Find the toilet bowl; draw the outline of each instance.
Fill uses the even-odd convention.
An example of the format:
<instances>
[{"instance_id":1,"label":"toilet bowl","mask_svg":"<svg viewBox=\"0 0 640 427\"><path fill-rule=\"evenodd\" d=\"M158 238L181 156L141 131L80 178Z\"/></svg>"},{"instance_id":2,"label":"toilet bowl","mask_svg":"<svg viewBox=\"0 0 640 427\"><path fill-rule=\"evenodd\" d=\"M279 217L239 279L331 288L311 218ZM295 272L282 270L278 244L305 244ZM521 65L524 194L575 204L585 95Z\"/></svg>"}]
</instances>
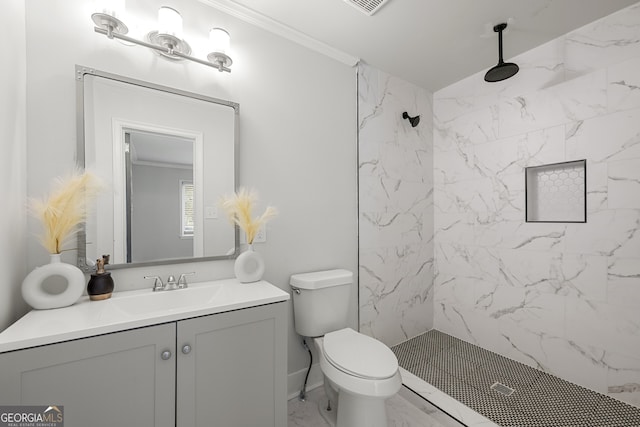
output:
<instances>
[{"instance_id":1,"label":"toilet bowl","mask_svg":"<svg viewBox=\"0 0 640 427\"><path fill-rule=\"evenodd\" d=\"M391 350L381 342L357 332L349 328L345 328L314 339L314 343L319 353L320 367L325 377L325 390L327 385L336 392L327 392L329 399L337 395L337 402L333 402L334 411L337 415L335 423L336 427L387 427L385 400L398 392L402 384L397 359Z\"/></svg>"},{"instance_id":2,"label":"toilet bowl","mask_svg":"<svg viewBox=\"0 0 640 427\"><path fill-rule=\"evenodd\" d=\"M320 368L324 375L326 394L330 401L332 409L330 413L321 407L321 412L330 423L335 423L336 427L387 427L385 400L398 392L402 384L396 356L385 344L373 338L359 333L349 327L349 312L354 307L350 304L353 281L353 275L349 270L338 269L292 275L290 281L293 299L295 330L300 336L312 338L319 354Z\"/></svg>"}]
</instances>

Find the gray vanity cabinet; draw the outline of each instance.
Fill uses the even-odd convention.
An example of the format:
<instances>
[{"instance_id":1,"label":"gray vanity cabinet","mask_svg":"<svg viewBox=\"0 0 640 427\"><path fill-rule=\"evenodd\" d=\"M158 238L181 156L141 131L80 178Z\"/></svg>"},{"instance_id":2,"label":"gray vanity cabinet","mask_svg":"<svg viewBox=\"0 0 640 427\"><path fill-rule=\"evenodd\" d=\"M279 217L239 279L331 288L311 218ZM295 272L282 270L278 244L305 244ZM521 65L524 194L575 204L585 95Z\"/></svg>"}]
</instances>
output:
<instances>
[{"instance_id":1,"label":"gray vanity cabinet","mask_svg":"<svg viewBox=\"0 0 640 427\"><path fill-rule=\"evenodd\" d=\"M175 371L176 367L173 358L164 361L160 355L165 351L175 352L175 323L171 323L32 348L0 354L0 404L41 405L62 405L64 409L64 425L70 427L105 426L168 427L174 425Z\"/></svg>"},{"instance_id":2,"label":"gray vanity cabinet","mask_svg":"<svg viewBox=\"0 0 640 427\"><path fill-rule=\"evenodd\" d=\"M0 354L0 405L18 404L27 405L63 405L65 427L102 427L125 426L148 427L235 427L278 427L286 425L286 369L287 351L286 303L271 304L81 339Z\"/></svg>"},{"instance_id":3,"label":"gray vanity cabinet","mask_svg":"<svg viewBox=\"0 0 640 427\"><path fill-rule=\"evenodd\" d=\"M286 363L287 355L286 330L286 303L278 303L255 308L186 320L178 323L177 406L177 427L281 427L287 425L286 400L287 384Z\"/></svg>"}]
</instances>

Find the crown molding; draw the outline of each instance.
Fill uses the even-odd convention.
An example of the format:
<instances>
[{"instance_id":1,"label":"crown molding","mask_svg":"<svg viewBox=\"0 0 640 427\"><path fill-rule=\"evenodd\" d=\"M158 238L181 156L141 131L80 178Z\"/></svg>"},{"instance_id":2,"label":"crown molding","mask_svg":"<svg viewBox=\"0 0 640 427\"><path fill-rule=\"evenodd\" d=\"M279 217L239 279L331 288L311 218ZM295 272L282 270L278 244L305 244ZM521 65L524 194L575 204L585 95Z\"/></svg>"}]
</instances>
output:
<instances>
[{"instance_id":1,"label":"crown molding","mask_svg":"<svg viewBox=\"0 0 640 427\"><path fill-rule=\"evenodd\" d=\"M198 0L202 3L217 9L225 13L235 17L243 21L256 26L294 42L336 60L349 66L354 66L359 62L359 58L353 56L332 47L286 25L244 6L229 0Z\"/></svg>"}]
</instances>

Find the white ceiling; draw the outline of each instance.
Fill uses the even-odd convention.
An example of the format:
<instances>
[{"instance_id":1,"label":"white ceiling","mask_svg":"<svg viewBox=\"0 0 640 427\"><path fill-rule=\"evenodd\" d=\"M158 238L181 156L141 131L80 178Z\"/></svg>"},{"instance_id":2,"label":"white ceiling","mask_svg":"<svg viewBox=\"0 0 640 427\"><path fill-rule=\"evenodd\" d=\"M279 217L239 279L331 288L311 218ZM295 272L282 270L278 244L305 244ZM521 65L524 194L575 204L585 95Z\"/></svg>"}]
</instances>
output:
<instances>
[{"instance_id":1,"label":"white ceiling","mask_svg":"<svg viewBox=\"0 0 640 427\"><path fill-rule=\"evenodd\" d=\"M372 16L368 16L342 0L223 0L227 4L236 4L241 8L264 16L347 54L362 59L368 64L434 92L463 78L496 65L498 56L497 35L492 29L493 25L509 20L510 24L504 35L504 56L506 62L510 58L634 3L639 0L390 0ZM215 7L221 0L200 0Z\"/></svg>"},{"instance_id":2,"label":"white ceiling","mask_svg":"<svg viewBox=\"0 0 640 427\"><path fill-rule=\"evenodd\" d=\"M164 165L176 167L193 167L193 141L189 139L176 136L129 130L130 138L131 160L133 164L149 164Z\"/></svg>"}]
</instances>

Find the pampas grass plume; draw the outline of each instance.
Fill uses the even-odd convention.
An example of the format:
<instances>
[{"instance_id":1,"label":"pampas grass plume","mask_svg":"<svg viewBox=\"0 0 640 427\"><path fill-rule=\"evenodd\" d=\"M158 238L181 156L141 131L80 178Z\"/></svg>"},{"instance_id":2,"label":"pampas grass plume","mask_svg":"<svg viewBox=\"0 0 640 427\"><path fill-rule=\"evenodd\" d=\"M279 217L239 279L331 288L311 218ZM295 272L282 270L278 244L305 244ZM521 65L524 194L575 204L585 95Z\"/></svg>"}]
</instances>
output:
<instances>
[{"instance_id":1,"label":"pampas grass plume","mask_svg":"<svg viewBox=\"0 0 640 427\"><path fill-rule=\"evenodd\" d=\"M277 210L270 206L266 208L264 213L256 218L252 217L252 213L253 207L258 198L255 190L249 190L243 187L231 197L226 196L221 201L221 205L231 222L237 224L246 234L248 244L252 244L259 228L269 220L277 215Z\"/></svg>"},{"instance_id":2,"label":"pampas grass plume","mask_svg":"<svg viewBox=\"0 0 640 427\"><path fill-rule=\"evenodd\" d=\"M86 219L87 205L88 200L96 196L102 186L96 176L89 172L76 171L64 178L59 177L55 179L54 189L46 199L29 199L29 212L42 223L43 231L39 239L47 251L52 254L60 254L67 239L78 231L78 226Z\"/></svg>"}]
</instances>

